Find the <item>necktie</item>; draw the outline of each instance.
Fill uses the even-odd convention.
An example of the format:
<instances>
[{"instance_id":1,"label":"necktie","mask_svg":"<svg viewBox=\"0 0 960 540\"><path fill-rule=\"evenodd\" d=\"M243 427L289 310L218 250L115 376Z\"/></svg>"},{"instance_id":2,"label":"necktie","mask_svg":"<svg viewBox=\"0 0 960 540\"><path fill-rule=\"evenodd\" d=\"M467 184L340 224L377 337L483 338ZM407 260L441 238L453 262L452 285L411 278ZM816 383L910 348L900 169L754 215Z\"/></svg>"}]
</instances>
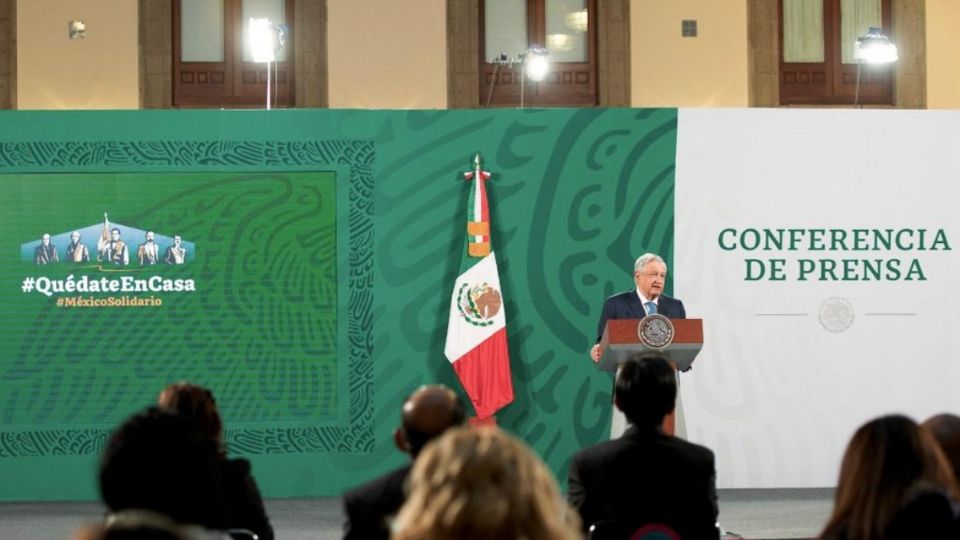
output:
<instances>
[{"instance_id":1,"label":"necktie","mask_svg":"<svg viewBox=\"0 0 960 540\"><path fill-rule=\"evenodd\" d=\"M649 301L651 302L646 302L644 305L646 309L647 315L657 314L657 305L655 302Z\"/></svg>"}]
</instances>

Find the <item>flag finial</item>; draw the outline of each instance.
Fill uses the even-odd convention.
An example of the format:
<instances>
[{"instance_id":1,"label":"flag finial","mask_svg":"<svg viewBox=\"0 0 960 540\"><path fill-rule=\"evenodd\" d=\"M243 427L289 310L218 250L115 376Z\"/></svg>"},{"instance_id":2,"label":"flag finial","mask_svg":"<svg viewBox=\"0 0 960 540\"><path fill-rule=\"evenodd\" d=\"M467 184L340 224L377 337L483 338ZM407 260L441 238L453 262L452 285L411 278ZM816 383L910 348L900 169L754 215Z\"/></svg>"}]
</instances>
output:
<instances>
[{"instance_id":1,"label":"flag finial","mask_svg":"<svg viewBox=\"0 0 960 540\"><path fill-rule=\"evenodd\" d=\"M480 166L480 158L479 153L477 153L475 154L474 163L478 169Z\"/></svg>"}]
</instances>

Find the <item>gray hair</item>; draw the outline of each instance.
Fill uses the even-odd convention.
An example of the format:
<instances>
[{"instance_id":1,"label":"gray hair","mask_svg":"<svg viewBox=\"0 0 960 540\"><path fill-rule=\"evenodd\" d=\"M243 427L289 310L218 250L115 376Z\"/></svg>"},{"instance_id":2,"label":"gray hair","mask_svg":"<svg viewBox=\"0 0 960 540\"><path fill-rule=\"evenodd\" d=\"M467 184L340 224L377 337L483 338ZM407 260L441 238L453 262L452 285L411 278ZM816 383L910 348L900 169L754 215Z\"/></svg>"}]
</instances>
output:
<instances>
[{"instance_id":1,"label":"gray hair","mask_svg":"<svg viewBox=\"0 0 960 540\"><path fill-rule=\"evenodd\" d=\"M642 255L635 261L634 272L640 271L641 269L649 263L655 261L660 263L664 265L666 271L667 266L663 258L658 255L651 253L646 253Z\"/></svg>"}]
</instances>

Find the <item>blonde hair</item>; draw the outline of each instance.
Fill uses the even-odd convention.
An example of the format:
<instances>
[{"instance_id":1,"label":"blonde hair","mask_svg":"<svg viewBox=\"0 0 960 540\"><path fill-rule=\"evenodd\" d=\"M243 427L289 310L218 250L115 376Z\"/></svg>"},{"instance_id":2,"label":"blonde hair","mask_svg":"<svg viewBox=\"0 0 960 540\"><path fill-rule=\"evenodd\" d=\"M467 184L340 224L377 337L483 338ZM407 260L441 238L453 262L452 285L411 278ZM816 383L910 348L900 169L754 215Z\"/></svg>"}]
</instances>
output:
<instances>
[{"instance_id":1,"label":"blonde hair","mask_svg":"<svg viewBox=\"0 0 960 540\"><path fill-rule=\"evenodd\" d=\"M399 540L421 540L453 538L478 540L508 538L531 540L558 540L580 538L580 520L576 513L562 498L553 476L535 454L520 441L496 428L454 428L426 447L417 459L410 476L410 493L397 518L392 538Z\"/></svg>"}]
</instances>

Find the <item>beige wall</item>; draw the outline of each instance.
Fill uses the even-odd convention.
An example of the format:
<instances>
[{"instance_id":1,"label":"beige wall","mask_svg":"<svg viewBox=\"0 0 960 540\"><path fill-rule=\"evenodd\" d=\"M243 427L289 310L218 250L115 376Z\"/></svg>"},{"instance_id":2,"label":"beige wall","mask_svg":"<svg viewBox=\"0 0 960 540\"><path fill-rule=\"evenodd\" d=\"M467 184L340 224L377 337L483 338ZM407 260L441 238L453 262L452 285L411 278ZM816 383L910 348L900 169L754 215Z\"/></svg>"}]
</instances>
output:
<instances>
[{"instance_id":1,"label":"beige wall","mask_svg":"<svg viewBox=\"0 0 960 540\"><path fill-rule=\"evenodd\" d=\"M746 0L644 0L631 2L631 104L638 107L659 106L704 107L744 107L748 105ZM696 19L698 23L698 38L681 38L681 22L685 19Z\"/></svg>"},{"instance_id":2,"label":"beige wall","mask_svg":"<svg viewBox=\"0 0 960 540\"><path fill-rule=\"evenodd\" d=\"M137 2L133 0L17 0L17 83L18 109L117 109L138 107L138 51ZM71 19L86 22L87 38L80 40L68 40L68 23Z\"/></svg>"},{"instance_id":3,"label":"beige wall","mask_svg":"<svg viewBox=\"0 0 960 540\"><path fill-rule=\"evenodd\" d=\"M328 0L328 59L329 107L337 108L445 108L447 103L446 22L445 0Z\"/></svg>"},{"instance_id":4,"label":"beige wall","mask_svg":"<svg viewBox=\"0 0 960 540\"><path fill-rule=\"evenodd\" d=\"M17 0L17 105L19 109L67 109L134 108L138 107L137 2L130 0ZM445 0L419 0L415 3L390 0L328 0L329 32L328 41L330 108L446 108L446 83ZM746 6L745 0L634 0L631 4L631 102L632 106L743 107L748 105ZM960 0L926 0L927 107L960 110L960 43L952 36L960 20ZM80 19L87 23L88 38L70 41L67 37L67 21ZM685 18L698 19L700 36L696 38L680 38L680 21Z\"/></svg>"},{"instance_id":5,"label":"beige wall","mask_svg":"<svg viewBox=\"0 0 960 540\"><path fill-rule=\"evenodd\" d=\"M960 0L926 0L927 107L931 109L960 109L960 42L956 37L956 30L960 20Z\"/></svg>"}]
</instances>

